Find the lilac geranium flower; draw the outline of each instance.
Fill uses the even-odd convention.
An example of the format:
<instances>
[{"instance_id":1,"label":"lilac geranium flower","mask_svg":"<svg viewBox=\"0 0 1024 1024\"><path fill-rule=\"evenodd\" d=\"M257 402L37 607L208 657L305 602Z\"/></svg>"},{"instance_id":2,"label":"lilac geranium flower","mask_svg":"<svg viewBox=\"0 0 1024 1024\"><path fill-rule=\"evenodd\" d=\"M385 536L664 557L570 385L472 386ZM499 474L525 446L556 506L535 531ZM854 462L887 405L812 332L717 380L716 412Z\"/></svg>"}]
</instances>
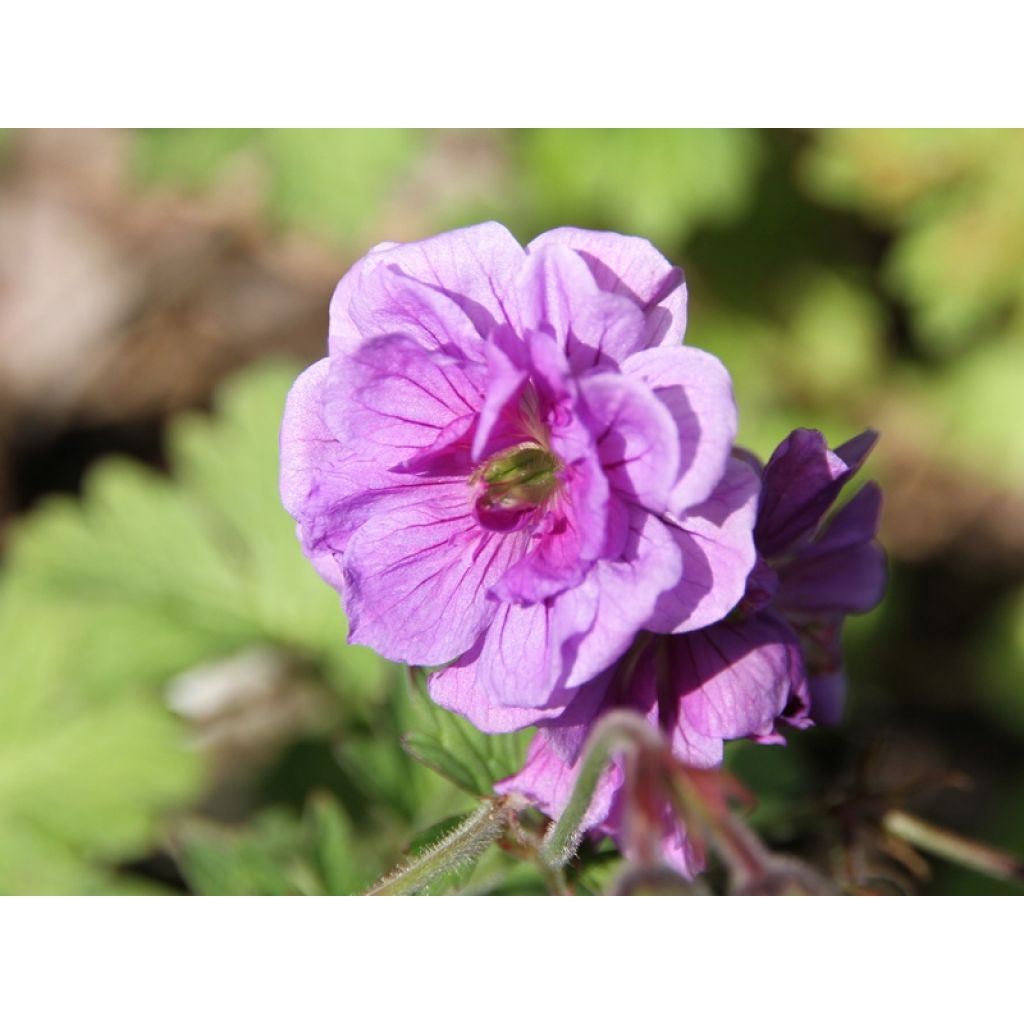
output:
<instances>
[{"instance_id":1,"label":"lilac geranium flower","mask_svg":"<svg viewBox=\"0 0 1024 1024\"><path fill-rule=\"evenodd\" d=\"M780 742L778 722L804 727L815 721L834 722L841 708L843 686L839 636L845 615L869 610L881 600L886 578L885 555L876 538L881 492L869 483L822 527L822 520L843 487L862 464L876 438L866 432L832 452L818 431L796 430L782 442L761 474L762 484L755 534L759 557L741 603L722 621L682 635L639 634L629 653L537 732L522 772L499 785L500 792L522 792L554 818L563 811L573 787L580 751L598 716L619 706L636 710L664 732L677 758L692 766L711 769L722 764L724 741L744 737L767 743ZM622 838L622 764L614 762L605 772L583 827ZM665 807L664 853L667 860L689 876L700 867L676 817Z\"/></svg>"},{"instance_id":2,"label":"lilac geranium flower","mask_svg":"<svg viewBox=\"0 0 1024 1024\"><path fill-rule=\"evenodd\" d=\"M434 677L435 694L447 705L501 729L560 713L576 693L624 653L639 629L694 630L719 619L741 598L754 557L755 472L730 456L737 420L729 376L714 356L681 344L686 320L683 275L645 240L567 228L548 232L523 249L501 225L483 224L416 243L377 246L342 279L332 300L328 357L306 370L289 394L282 432L282 494L308 558L344 598L352 639L395 661L424 665L452 664Z\"/></svg>"}]
</instances>

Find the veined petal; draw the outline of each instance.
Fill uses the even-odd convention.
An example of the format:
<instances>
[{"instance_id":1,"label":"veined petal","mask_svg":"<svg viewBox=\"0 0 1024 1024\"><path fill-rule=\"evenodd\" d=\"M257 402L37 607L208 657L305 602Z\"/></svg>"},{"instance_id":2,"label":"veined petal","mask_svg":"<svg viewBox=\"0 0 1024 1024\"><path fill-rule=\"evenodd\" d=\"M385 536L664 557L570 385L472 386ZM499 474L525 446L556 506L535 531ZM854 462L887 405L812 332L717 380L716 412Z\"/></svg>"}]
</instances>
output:
<instances>
[{"instance_id":1,"label":"veined petal","mask_svg":"<svg viewBox=\"0 0 1024 1024\"><path fill-rule=\"evenodd\" d=\"M514 346L522 344L516 339L507 337L508 332L498 331L485 348L488 377L486 391L472 444L472 458L476 463L493 454L523 440L523 425L521 411L521 397L529 375L527 367L513 360Z\"/></svg>"},{"instance_id":2,"label":"veined petal","mask_svg":"<svg viewBox=\"0 0 1024 1024\"><path fill-rule=\"evenodd\" d=\"M684 566L672 529L656 517L634 506L629 506L629 529L625 547L617 560L600 560L592 570L588 580L598 594L597 611L589 630L572 642L570 669L565 679L566 688L580 687L588 683L625 653L639 630L646 628L662 597L678 585Z\"/></svg>"},{"instance_id":3,"label":"veined petal","mask_svg":"<svg viewBox=\"0 0 1024 1024\"><path fill-rule=\"evenodd\" d=\"M590 630L597 611L597 591L593 583L586 579L582 584L549 600L525 607L512 604L498 604L484 639L477 665L478 681L495 701L515 707L533 707L564 706L563 681L573 663L573 645Z\"/></svg>"},{"instance_id":4,"label":"veined petal","mask_svg":"<svg viewBox=\"0 0 1024 1024\"><path fill-rule=\"evenodd\" d=\"M330 510L340 495L346 496L353 484L351 457L337 441L323 418L324 387L329 373L329 360L323 359L311 366L299 376L287 397L281 433L280 490L284 506L297 522L298 535L304 552L320 575L332 586L341 591L343 579L338 559L347 539L346 531L331 529L335 524Z\"/></svg>"},{"instance_id":5,"label":"veined petal","mask_svg":"<svg viewBox=\"0 0 1024 1024\"><path fill-rule=\"evenodd\" d=\"M571 249L554 244L531 250L516 282L514 325L522 339L538 332L550 335L564 353L573 372L578 373L599 365L616 365L641 345L646 328L643 312L634 302L622 295L600 289L583 258Z\"/></svg>"},{"instance_id":6,"label":"veined petal","mask_svg":"<svg viewBox=\"0 0 1024 1024\"><path fill-rule=\"evenodd\" d=\"M386 263L365 274L361 290L352 300L349 310L352 321L366 340L400 334L413 339L424 348L452 355L480 359L485 338L457 301L428 284L409 277Z\"/></svg>"},{"instance_id":7,"label":"veined petal","mask_svg":"<svg viewBox=\"0 0 1024 1024\"><path fill-rule=\"evenodd\" d=\"M429 695L439 705L463 716L484 733L498 733L512 732L558 716L562 713L562 708L521 708L497 703L478 679L478 662L483 642L479 639L473 648L450 665L432 674L428 682Z\"/></svg>"},{"instance_id":8,"label":"veined petal","mask_svg":"<svg viewBox=\"0 0 1024 1024\"><path fill-rule=\"evenodd\" d=\"M657 514L666 511L678 472L679 448L677 428L668 410L644 383L620 374L601 373L585 378L580 384L588 423L595 438L599 460L609 483L627 499Z\"/></svg>"},{"instance_id":9,"label":"veined petal","mask_svg":"<svg viewBox=\"0 0 1024 1024\"><path fill-rule=\"evenodd\" d=\"M679 755L705 768L721 763L722 740L773 736L777 719L782 715L794 693L806 690L806 676L798 639L784 623L771 614L759 614L737 623L722 623L708 629L665 640L669 661L668 671L674 691L680 696L674 709L663 704L664 725L671 728L673 746Z\"/></svg>"},{"instance_id":10,"label":"veined petal","mask_svg":"<svg viewBox=\"0 0 1024 1024\"><path fill-rule=\"evenodd\" d=\"M755 534L759 551L769 559L787 553L813 533L844 485L860 466L878 437L872 432L865 432L835 451L830 450L823 435L817 430L799 429L792 432L776 449L763 472L761 501Z\"/></svg>"},{"instance_id":11,"label":"veined petal","mask_svg":"<svg viewBox=\"0 0 1024 1024\"><path fill-rule=\"evenodd\" d=\"M691 631L719 621L731 611L744 595L748 575L754 567L757 558L752 532L757 506L758 482L753 470L742 460L732 459L722 480L711 497L691 510L671 530L672 539L678 547L682 560L682 576L677 586L661 595L647 628L658 633L678 633Z\"/></svg>"},{"instance_id":12,"label":"veined petal","mask_svg":"<svg viewBox=\"0 0 1024 1024\"><path fill-rule=\"evenodd\" d=\"M623 373L644 381L663 404L676 424L679 448L679 469L670 498L670 510L677 515L707 499L721 480L730 459L737 428L736 408L729 374L717 358L698 349L682 346L674 347L662 346L635 354L623 363Z\"/></svg>"},{"instance_id":13,"label":"veined petal","mask_svg":"<svg viewBox=\"0 0 1024 1024\"><path fill-rule=\"evenodd\" d=\"M637 344L638 349L663 344L673 346L682 342L685 331L687 294L683 272L670 264L650 242L642 238L570 227L563 227L546 232L528 244L527 251L531 253L549 245L565 246L575 251L584 259L600 290L626 296L640 308L644 315L645 329Z\"/></svg>"},{"instance_id":14,"label":"veined petal","mask_svg":"<svg viewBox=\"0 0 1024 1024\"><path fill-rule=\"evenodd\" d=\"M465 437L462 467L449 467L447 471L470 474L469 431L475 416L484 401L485 367L427 350L413 340L399 335L370 340L345 357L332 359L324 415L336 436L347 438L345 447L359 458L371 460L384 468L394 469L438 447L439 440L451 447Z\"/></svg>"},{"instance_id":15,"label":"veined petal","mask_svg":"<svg viewBox=\"0 0 1024 1024\"><path fill-rule=\"evenodd\" d=\"M471 325L476 338L485 339L498 323L507 323L506 298L525 258L524 250L504 226L491 222L445 233L425 240L403 244L387 243L376 247L342 278L331 301L330 344L332 357L349 351L374 333L391 333L390 329L378 332L363 317L384 315L390 306L375 311L366 300L371 279L383 267L389 272L388 283L402 277L425 285L457 306Z\"/></svg>"},{"instance_id":16,"label":"veined petal","mask_svg":"<svg viewBox=\"0 0 1024 1024\"><path fill-rule=\"evenodd\" d=\"M608 519L609 489L594 452L584 449L562 469L560 491L549 500L549 507L542 513L526 552L494 586L492 593L498 600L529 604L551 598L579 584L604 549Z\"/></svg>"},{"instance_id":17,"label":"veined petal","mask_svg":"<svg viewBox=\"0 0 1024 1024\"><path fill-rule=\"evenodd\" d=\"M438 499L367 519L350 539L343 560L351 643L366 644L392 660L421 665L443 664L468 650L494 616L496 605L487 599L487 591L520 553L521 538L482 530L471 510L465 482L455 482Z\"/></svg>"}]
</instances>

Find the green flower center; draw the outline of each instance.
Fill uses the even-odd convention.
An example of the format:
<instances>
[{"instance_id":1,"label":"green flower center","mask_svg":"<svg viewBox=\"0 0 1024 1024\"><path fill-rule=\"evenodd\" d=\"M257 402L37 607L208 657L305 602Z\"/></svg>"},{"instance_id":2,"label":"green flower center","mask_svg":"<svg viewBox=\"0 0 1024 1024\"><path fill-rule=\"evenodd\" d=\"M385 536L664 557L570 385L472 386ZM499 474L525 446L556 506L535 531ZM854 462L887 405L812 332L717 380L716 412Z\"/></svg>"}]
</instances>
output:
<instances>
[{"instance_id":1,"label":"green flower center","mask_svg":"<svg viewBox=\"0 0 1024 1024\"><path fill-rule=\"evenodd\" d=\"M562 467L556 456L537 442L525 442L494 455L474 473L474 480L483 483L483 491L478 502L478 507L495 511L518 512L539 507L544 504L559 484L559 473Z\"/></svg>"}]
</instances>

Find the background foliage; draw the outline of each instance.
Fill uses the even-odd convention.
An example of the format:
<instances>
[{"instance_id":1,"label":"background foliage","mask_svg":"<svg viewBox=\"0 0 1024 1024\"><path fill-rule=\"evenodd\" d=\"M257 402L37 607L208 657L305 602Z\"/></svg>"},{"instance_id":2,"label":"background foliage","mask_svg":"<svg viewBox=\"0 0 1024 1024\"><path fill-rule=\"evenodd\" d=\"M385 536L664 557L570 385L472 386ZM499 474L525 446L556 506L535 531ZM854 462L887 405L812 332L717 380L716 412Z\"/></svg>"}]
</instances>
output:
<instances>
[{"instance_id":1,"label":"background foliage","mask_svg":"<svg viewBox=\"0 0 1024 1024\"><path fill-rule=\"evenodd\" d=\"M1024 852L1024 146L1018 131L171 131L7 134L0 159L0 892L357 893L469 811L478 795L520 760L526 738L486 738L425 702L416 681L346 642L338 600L304 562L277 496L276 436L285 392L300 367L321 355L330 289L352 260L381 238L409 239L494 216L524 240L562 222L649 236L687 271L691 300L689 341L721 355L732 372L742 412L741 441L765 456L791 426L820 426L835 444L870 424L884 436L872 469L887 492L883 533L894 563L886 604L850 629L851 705L844 727L796 736L785 749L733 744L729 763L760 799L752 821L771 844L830 867L854 860L892 889L937 892L1011 891L957 869L901 862L850 807L898 801L947 826ZM474 871L438 881L432 891L543 892L538 871L496 849ZM582 893L604 887L608 853L589 848L574 883Z\"/></svg>"}]
</instances>

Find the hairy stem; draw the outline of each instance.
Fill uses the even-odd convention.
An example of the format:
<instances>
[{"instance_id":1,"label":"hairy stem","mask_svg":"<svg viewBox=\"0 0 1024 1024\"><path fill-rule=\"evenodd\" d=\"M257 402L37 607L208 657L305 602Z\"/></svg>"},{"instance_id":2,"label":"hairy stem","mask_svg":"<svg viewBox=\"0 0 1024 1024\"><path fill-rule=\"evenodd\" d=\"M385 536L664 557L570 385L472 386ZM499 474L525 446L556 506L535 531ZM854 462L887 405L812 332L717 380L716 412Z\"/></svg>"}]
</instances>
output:
<instances>
[{"instance_id":1,"label":"hairy stem","mask_svg":"<svg viewBox=\"0 0 1024 1024\"><path fill-rule=\"evenodd\" d=\"M464 821L421 854L396 870L371 889L366 895L380 896L413 895L422 891L432 882L449 872L473 863L505 832L513 812L508 799L486 800Z\"/></svg>"},{"instance_id":2,"label":"hairy stem","mask_svg":"<svg viewBox=\"0 0 1024 1024\"><path fill-rule=\"evenodd\" d=\"M582 839L583 824L601 776L609 760L618 753L633 754L642 750L662 750L662 743L659 735L637 713L626 711L613 711L599 722L581 756L579 772L569 800L561 816L551 829L540 850L540 859L551 867L560 869L573 857Z\"/></svg>"}]
</instances>

